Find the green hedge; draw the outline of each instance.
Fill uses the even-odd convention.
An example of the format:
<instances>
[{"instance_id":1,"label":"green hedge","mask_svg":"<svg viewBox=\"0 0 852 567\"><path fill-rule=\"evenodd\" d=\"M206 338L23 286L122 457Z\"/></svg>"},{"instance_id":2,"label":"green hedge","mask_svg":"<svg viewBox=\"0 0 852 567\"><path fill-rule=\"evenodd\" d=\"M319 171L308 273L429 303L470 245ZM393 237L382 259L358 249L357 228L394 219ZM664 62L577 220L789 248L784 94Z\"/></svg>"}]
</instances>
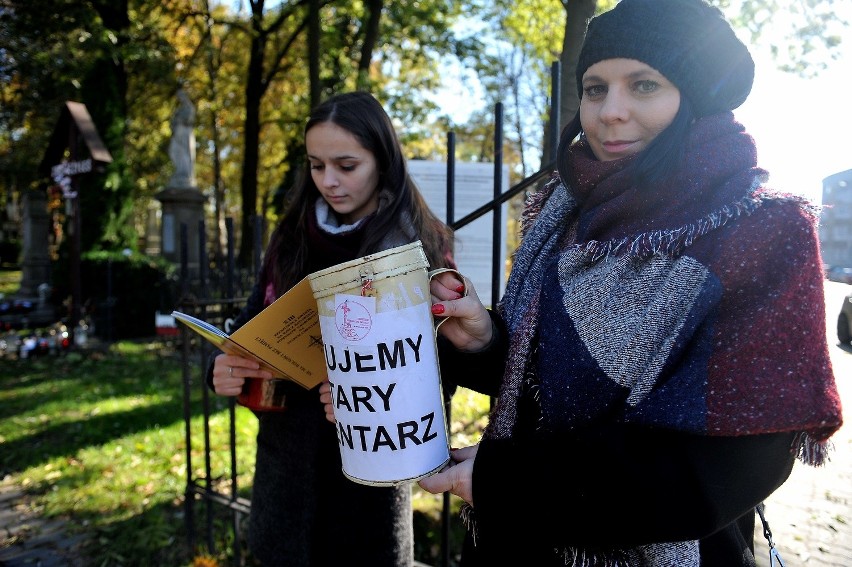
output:
<instances>
[{"instance_id":1,"label":"green hedge","mask_svg":"<svg viewBox=\"0 0 852 567\"><path fill-rule=\"evenodd\" d=\"M0 241L0 266L18 266L20 262L21 247L19 241Z\"/></svg>"},{"instance_id":2,"label":"green hedge","mask_svg":"<svg viewBox=\"0 0 852 567\"><path fill-rule=\"evenodd\" d=\"M175 305L176 269L172 264L161 258L154 258L137 253L111 252L98 251L84 254L81 260L81 282L82 308L95 327L94 332L100 338L113 340L155 336L155 312L171 311ZM54 296L60 301L65 301L71 294L68 273L64 267L56 266L59 273L55 275Z\"/></svg>"}]
</instances>

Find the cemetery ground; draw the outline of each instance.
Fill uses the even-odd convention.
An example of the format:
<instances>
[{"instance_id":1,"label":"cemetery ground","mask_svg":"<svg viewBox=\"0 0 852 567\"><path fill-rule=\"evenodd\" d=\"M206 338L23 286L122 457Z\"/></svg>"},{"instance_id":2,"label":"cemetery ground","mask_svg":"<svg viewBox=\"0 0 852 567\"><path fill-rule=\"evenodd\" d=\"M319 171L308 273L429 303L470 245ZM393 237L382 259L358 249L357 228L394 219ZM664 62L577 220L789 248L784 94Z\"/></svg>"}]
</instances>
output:
<instances>
[{"instance_id":1,"label":"cemetery ground","mask_svg":"<svg viewBox=\"0 0 852 567\"><path fill-rule=\"evenodd\" d=\"M214 507L214 550L205 549L205 506L196 504L196 539L202 546L189 550L185 528L186 448L183 416L181 360L173 345L154 339L118 342L103 348L22 359L0 357L0 566L39 565L73 566L82 565L117 566L212 567L231 565L229 553L233 545L230 516L220 507ZM849 287L842 283L826 282L826 308L830 352L845 409L846 423L835 438L833 459L823 468L796 466L789 481L767 500L767 514L775 540L787 566L836 567L852 565L852 432L848 418L852 400L852 346L838 344L833 331L840 302ZM414 486L415 556L419 564L440 565L440 524L442 498L422 492ZM451 444L460 447L475 442L484 424L488 400L461 389L454 397L451 418ZM211 395L211 466L219 489L228 494L229 456L225 400ZM239 497L250 497L256 421L249 411L238 407L236 417ZM16 550L27 546L45 548L44 538L57 538L60 555L48 560L16 560ZM461 549L456 497L450 515L450 550ZM758 566L769 567L768 551L758 523L755 538ZM193 475L202 476L204 464L200 441L193 441ZM19 278L0 270L0 293L12 293ZM191 430L198 436L202 430L202 416L198 408L191 416ZM202 387L193 387L193 407L197 409Z\"/></svg>"},{"instance_id":2,"label":"cemetery ground","mask_svg":"<svg viewBox=\"0 0 852 567\"><path fill-rule=\"evenodd\" d=\"M186 448L180 349L161 338L120 341L94 349L73 349L61 354L25 358L0 356L0 488L21 491L23 513L61 524L67 539L74 541L74 563L66 556L58 565L148 565L209 567L232 564L228 555L234 542L230 515L223 507L213 506L215 550L206 549L204 505L195 504L198 549L188 550L185 520ZM425 493L414 486L416 560L433 565L440 564L440 523L442 498ZM224 398L211 396L210 445L211 470L220 491L228 494L230 463L227 404ZM250 498L257 419L247 410L238 406L236 416L238 488L240 497ZM461 392L453 402L453 445L474 443L487 409L487 399ZM194 433L192 461L199 477L204 475L203 434L200 384L194 384L190 430ZM22 541L38 539L37 529L25 526L14 533L0 530L0 555ZM0 271L0 293L11 293L9 280L20 280ZM460 526L454 526L453 547L460 550ZM458 501L449 515L456 524Z\"/></svg>"}]
</instances>

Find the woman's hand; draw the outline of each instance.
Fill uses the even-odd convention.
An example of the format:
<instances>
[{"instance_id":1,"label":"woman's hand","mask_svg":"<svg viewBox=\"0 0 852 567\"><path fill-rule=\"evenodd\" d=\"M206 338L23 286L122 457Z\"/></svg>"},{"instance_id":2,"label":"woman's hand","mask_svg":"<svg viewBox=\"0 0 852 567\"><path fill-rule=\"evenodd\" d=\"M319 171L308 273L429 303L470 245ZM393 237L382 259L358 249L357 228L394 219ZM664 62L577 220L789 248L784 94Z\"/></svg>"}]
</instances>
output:
<instances>
[{"instance_id":1,"label":"woman's hand","mask_svg":"<svg viewBox=\"0 0 852 567\"><path fill-rule=\"evenodd\" d=\"M438 332L445 336L457 349L469 352L474 352L484 349L491 341L493 330L491 318L480 300L471 282L466 277L462 283L454 272L445 272L432 278L430 288L433 303L432 312L434 316L449 318L440 324ZM468 294L464 297L459 295L466 290Z\"/></svg>"},{"instance_id":2,"label":"woman's hand","mask_svg":"<svg viewBox=\"0 0 852 567\"><path fill-rule=\"evenodd\" d=\"M321 384L319 389L320 401L324 406L325 416L328 421L333 424L336 423L333 411L333 402L330 382L327 380Z\"/></svg>"},{"instance_id":3,"label":"woman's hand","mask_svg":"<svg viewBox=\"0 0 852 567\"><path fill-rule=\"evenodd\" d=\"M272 379L272 373L260 369L258 364L252 360L233 355L221 354L214 359L212 381L214 390L218 395L227 396L238 396L241 392L246 378Z\"/></svg>"},{"instance_id":4,"label":"woman's hand","mask_svg":"<svg viewBox=\"0 0 852 567\"><path fill-rule=\"evenodd\" d=\"M435 494L449 492L459 497L472 506L474 505L472 494L472 471L479 444L459 449L453 449L450 456L451 460L447 466L439 472L418 481L419 486L428 492Z\"/></svg>"}]
</instances>

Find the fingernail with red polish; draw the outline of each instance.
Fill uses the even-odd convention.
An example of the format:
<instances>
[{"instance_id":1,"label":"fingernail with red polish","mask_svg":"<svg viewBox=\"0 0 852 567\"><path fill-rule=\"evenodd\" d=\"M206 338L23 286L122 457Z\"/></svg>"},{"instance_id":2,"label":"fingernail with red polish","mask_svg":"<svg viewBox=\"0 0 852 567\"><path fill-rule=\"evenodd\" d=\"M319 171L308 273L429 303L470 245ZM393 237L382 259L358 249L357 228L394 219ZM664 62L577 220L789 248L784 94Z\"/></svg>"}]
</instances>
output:
<instances>
[{"instance_id":1,"label":"fingernail with red polish","mask_svg":"<svg viewBox=\"0 0 852 567\"><path fill-rule=\"evenodd\" d=\"M432 305L431 309L432 313L436 315L440 315L444 313L445 309L443 305L439 304L434 304L436 305Z\"/></svg>"},{"instance_id":2,"label":"fingernail with red polish","mask_svg":"<svg viewBox=\"0 0 852 567\"><path fill-rule=\"evenodd\" d=\"M465 287L464 284L460 284L455 290L456 292L460 293L464 292Z\"/></svg>"}]
</instances>

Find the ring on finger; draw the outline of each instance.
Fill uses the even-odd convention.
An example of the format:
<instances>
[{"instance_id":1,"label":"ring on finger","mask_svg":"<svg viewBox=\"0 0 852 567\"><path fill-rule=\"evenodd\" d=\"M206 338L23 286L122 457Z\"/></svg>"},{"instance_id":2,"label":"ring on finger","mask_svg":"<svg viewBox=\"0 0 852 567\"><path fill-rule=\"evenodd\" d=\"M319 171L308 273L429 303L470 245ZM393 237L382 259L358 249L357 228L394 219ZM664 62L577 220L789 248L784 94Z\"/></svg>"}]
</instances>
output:
<instances>
[{"instance_id":1,"label":"ring on finger","mask_svg":"<svg viewBox=\"0 0 852 567\"><path fill-rule=\"evenodd\" d=\"M228 371L229 377L233 377L233 367L228 367Z\"/></svg>"}]
</instances>

